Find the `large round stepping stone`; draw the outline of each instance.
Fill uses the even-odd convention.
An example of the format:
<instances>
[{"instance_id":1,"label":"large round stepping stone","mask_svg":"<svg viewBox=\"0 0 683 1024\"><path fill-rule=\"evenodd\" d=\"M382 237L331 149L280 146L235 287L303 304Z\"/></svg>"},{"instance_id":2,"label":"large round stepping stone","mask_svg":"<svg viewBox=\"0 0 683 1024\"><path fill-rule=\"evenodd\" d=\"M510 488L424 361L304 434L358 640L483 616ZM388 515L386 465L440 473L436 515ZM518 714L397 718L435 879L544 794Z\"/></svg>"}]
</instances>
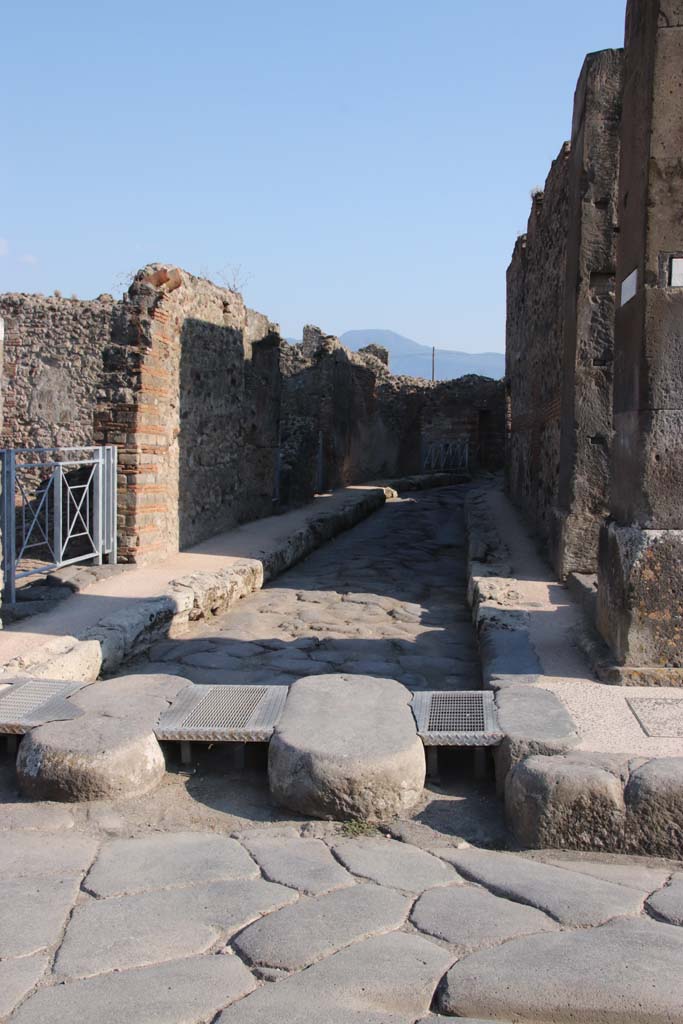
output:
<instances>
[{"instance_id":1,"label":"large round stepping stone","mask_svg":"<svg viewBox=\"0 0 683 1024\"><path fill-rule=\"evenodd\" d=\"M269 751L269 777L272 794L277 801L292 810L315 817L341 819L387 820L412 808L421 796L425 777L425 758L410 707L411 693L395 680L343 674L330 674L299 679L291 688L286 706L271 741Z\"/></svg>"},{"instance_id":2,"label":"large round stepping stone","mask_svg":"<svg viewBox=\"0 0 683 1024\"><path fill-rule=\"evenodd\" d=\"M81 718L69 721L55 721L32 730L21 742L17 762L17 775L20 789L26 795L39 800L78 801L139 796L151 790L161 781L165 771L164 757L153 730L158 714L188 681L180 676L159 675L126 676L94 683L75 694L68 700L85 713Z\"/></svg>"}]
</instances>

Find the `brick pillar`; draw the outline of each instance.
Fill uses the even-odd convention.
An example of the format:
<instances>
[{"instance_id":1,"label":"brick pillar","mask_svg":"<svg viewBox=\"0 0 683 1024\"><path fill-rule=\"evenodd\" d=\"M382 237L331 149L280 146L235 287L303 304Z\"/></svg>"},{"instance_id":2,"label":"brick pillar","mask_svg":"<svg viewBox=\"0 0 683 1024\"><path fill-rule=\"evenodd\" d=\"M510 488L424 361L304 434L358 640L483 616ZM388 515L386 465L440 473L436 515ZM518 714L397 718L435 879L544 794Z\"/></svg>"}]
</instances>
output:
<instances>
[{"instance_id":1,"label":"brick pillar","mask_svg":"<svg viewBox=\"0 0 683 1024\"><path fill-rule=\"evenodd\" d=\"M551 549L556 570L562 579L572 572L594 573L597 569L599 530L608 510L609 457L612 426L612 381L620 121L623 51L607 50L587 56L578 82L575 97L569 175L569 223L565 288L559 489L557 507L553 510Z\"/></svg>"},{"instance_id":2,"label":"brick pillar","mask_svg":"<svg viewBox=\"0 0 683 1024\"><path fill-rule=\"evenodd\" d=\"M683 257L683 158L683 0L630 0L627 11L619 205L618 282L615 328L614 441L611 465L610 517L600 533L598 625L620 664L659 667L661 683L671 681L683 665Z\"/></svg>"}]
</instances>

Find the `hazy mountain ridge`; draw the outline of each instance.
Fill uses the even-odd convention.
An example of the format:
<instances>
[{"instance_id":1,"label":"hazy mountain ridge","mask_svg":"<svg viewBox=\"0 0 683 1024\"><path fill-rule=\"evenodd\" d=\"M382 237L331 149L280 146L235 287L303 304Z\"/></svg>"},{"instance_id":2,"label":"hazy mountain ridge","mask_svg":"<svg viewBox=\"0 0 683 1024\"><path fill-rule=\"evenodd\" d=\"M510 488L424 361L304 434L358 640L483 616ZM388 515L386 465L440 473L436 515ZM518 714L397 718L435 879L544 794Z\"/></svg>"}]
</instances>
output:
<instances>
[{"instance_id":1,"label":"hazy mountain ridge","mask_svg":"<svg viewBox=\"0 0 683 1024\"><path fill-rule=\"evenodd\" d=\"M396 375L406 375L431 379L432 369L432 348L389 330L370 329L348 331L340 336L340 341L354 352L370 343L384 346L390 352L389 369ZM478 374L495 379L503 378L505 371L505 353L490 352L472 353L437 348L435 362L436 380L454 379L469 374Z\"/></svg>"}]
</instances>

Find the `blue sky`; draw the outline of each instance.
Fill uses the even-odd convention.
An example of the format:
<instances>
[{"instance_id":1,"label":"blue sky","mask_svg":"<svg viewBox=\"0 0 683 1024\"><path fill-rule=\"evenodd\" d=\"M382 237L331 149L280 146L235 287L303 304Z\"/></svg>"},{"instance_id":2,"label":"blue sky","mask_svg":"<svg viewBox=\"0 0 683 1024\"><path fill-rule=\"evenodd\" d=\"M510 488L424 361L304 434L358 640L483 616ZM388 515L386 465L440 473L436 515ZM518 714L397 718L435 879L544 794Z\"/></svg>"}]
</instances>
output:
<instances>
[{"instance_id":1,"label":"blue sky","mask_svg":"<svg viewBox=\"0 0 683 1024\"><path fill-rule=\"evenodd\" d=\"M297 336L307 321L337 334L351 328L389 328L428 344L473 351L504 348L505 271L516 235L525 229L531 188L541 184L570 127L573 90L585 52L622 44L625 0L574 0L570 3L443 0L346 0L342 4L319 0L213 0L103 3L36 0L5 5L2 21L0 204L0 291L60 291L86 298L108 291L120 295L126 276L148 261L170 262L217 279L239 266L247 302L281 323L285 335Z\"/></svg>"}]
</instances>

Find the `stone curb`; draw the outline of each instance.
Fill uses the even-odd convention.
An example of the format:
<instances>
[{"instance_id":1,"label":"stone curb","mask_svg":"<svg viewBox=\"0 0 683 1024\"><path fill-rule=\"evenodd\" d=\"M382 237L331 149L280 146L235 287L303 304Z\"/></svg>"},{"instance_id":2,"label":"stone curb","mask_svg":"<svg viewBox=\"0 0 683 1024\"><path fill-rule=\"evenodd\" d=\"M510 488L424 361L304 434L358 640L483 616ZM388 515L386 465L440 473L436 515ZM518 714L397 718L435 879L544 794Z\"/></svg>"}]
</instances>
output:
<instances>
[{"instance_id":1,"label":"stone curb","mask_svg":"<svg viewBox=\"0 0 683 1024\"><path fill-rule=\"evenodd\" d=\"M508 552L489 515L486 490L472 490L465 501L468 536L468 596L479 641L484 684L495 692L500 724L506 736L494 753L498 794L504 796L507 823L518 842L525 847L607 851L683 858L683 758L644 758L573 751L579 740L574 723L557 696L537 686L541 667L530 639L527 613L505 608L506 593L515 585ZM604 682L619 685L648 685L651 681L615 667L601 638L587 625L576 630L575 638Z\"/></svg>"},{"instance_id":2,"label":"stone curb","mask_svg":"<svg viewBox=\"0 0 683 1024\"><path fill-rule=\"evenodd\" d=\"M266 553L259 559L243 559L219 572L200 571L171 581L165 593L157 597L131 602L129 607L104 618L79 637L62 637L40 648L36 655L16 658L0 668L0 676L28 675L40 678L57 678L91 683L101 675L111 675L125 662L140 655L157 640L182 634L191 622L227 611L242 598L256 591L327 541L371 515L389 499L398 496L390 486L378 485L350 494L348 499L332 513L323 510L313 516L277 548Z\"/></svg>"}]
</instances>

